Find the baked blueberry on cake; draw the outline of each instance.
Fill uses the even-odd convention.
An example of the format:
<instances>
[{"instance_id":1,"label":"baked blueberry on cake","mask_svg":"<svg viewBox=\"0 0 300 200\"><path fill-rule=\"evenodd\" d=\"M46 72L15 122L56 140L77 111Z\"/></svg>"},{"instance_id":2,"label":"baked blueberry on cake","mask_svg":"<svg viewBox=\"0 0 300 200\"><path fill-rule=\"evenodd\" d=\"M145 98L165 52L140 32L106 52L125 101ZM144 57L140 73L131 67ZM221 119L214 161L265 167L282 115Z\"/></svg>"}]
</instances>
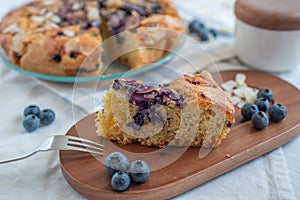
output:
<instances>
[{"instance_id":1,"label":"baked blueberry on cake","mask_svg":"<svg viewBox=\"0 0 300 200\"><path fill-rule=\"evenodd\" d=\"M87 66L80 66L86 57L97 47L101 44L102 40L126 30L131 30L130 35L125 37L118 37L118 45L124 48L137 48L149 44L156 45L160 48L169 49L176 44L176 40L170 40L170 35L159 34L160 30L145 31L145 27L153 27L166 28L175 31L184 32L185 26L180 18L174 5L170 0L36 0L10 12L4 17L0 25L0 43L7 57L13 64L18 66L23 69L44 74L68 76L83 75L87 76L94 75L99 75L102 64L101 57L101 48L97 48L97 51L92 53L97 57ZM138 50L120 57L119 62L127 65L132 68L140 67L148 63L159 60L165 55L165 51L153 50L146 51Z\"/></svg>"},{"instance_id":2,"label":"baked blueberry on cake","mask_svg":"<svg viewBox=\"0 0 300 200\"><path fill-rule=\"evenodd\" d=\"M162 147L167 145L201 147L214 147L220 144L229 132L232 125L235 121L234 114L234 107L228 99L223 91L213 79L211 73L204 71L194 75L188 75L178 78L167 84L155 84L145 83L141 81L133 80L115 79L109 90L107 90L103 99L104 108L97 113L96 123L98 135L118 142L122 144L129 144L137 141L141 145Z\"/></svg>"}]
</instances>

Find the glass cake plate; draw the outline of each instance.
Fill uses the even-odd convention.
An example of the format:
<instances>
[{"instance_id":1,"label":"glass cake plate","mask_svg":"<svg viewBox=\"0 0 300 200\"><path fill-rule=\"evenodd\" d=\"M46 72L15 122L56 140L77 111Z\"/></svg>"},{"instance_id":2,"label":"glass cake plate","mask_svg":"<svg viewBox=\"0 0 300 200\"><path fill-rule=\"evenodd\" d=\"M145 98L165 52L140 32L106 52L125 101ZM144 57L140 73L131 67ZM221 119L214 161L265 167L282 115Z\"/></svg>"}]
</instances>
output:
<instances>
[{"instance_id":1,"label":"glass cake plate","mask_svg":"<svg viewBox=\"0 0 300 200\"><path fill-rule=\"evenodd\" d=\"M50 75L39 73L34 72L22 69L14 65L8 60L6 58L4 51L2 50L0 54L0 62L4 63L8 67L25 75L26 75L44 80L56 82L90 82L102 80L106 80L118 78L123 77L126 73L126 76L132 76L144 73L151 70L156 68L168 62L173 58L174 58L182 46L184 42L184 37L169 54L165 56L161 59L155 62L141 67L136 69L131 69L127 66L120 64L116 62L112 62L102 75L96 76L62 76Z\"/></svg>"}]
</instances>

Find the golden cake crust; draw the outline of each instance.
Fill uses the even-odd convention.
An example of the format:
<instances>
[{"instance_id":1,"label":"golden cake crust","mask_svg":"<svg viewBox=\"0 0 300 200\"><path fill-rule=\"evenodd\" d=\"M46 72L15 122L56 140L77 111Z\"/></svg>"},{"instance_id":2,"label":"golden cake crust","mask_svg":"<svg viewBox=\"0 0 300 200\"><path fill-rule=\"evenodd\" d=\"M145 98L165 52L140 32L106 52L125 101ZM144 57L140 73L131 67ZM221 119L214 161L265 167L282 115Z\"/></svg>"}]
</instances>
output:
<instances>
[{"instance_id":1,"label":"golden cake crust","mask_svg":"<svg viewBox=\"0 0 300 200\"><path fill-rule=\"evenodd\" d=\"M13 64L18 66L23 69L44 74L64 76L73 76L80 75L84 76L99 75L101 66L101 56L87 66L80 66L86 57L102 42L102 37L101 30L105 27L112 27L113 30L122 31L133 29L137 29L136 33L131 35L130 40L135 42L138 45L143 45L146 40L143 36L148 35L139 28L146 27L157 27L166 28L182 32L186 29L178 14L174 5L170 0L164 0L152 1L158 3L164 10L160 13L154 13L146 17L137 16L136 23L132 25L127 25L121 29L117 29L110 24L112 20L109 10L114 9L114 14L119 13L124 13L120 6L126 2L128 5L146 2L151 3L151 0L141 0L137 1L131 0L124 1L112 0L99 1L95 0L81 0L77 1L73 0L37 0L28 4L22 6L8 13L2 20L0 27L0 43L5 52L7 57ZM157 61L166 54L160 53L146 52L144 53L140 52L131 57L119 60L124 64L132 68L139 67L150 62ZM108 20L100 19L106 17L110 16ZM101 49L97 48L99 54L101 55ZM161 48L170 48L165 45ZM105 8L101 5L105 3ZM133 60L128 63L128 59ZM119 33L115 32L111 35Z\"/></svg>"},{"instance_id":2,"label":"golden cake crust","mask_svg":"<svg viewBox=\"0 0 300 200\"><path fill-rule=\"evenodd\" d=\"M82 62L101 41L100 31L98 27L92 27L82 31L82 24L67 25L69 24L62 25L63 19L58 15L59 9L64 6L61 1L47 1L43 0L30 3L10 12L5 16L0 25L0 42L8 58L13 64L18 66L23 69L35 72L52 75L71 76L76 75ZM100 57L93 66L88 66L83 70L82 74L94 75L99 73L101 63ZM96 8L95 2L91 1L87 1L86 6L86 13L88 9ZM88 17L83 13L77 15L88 21ZM95 19L90 19L90 21L96 20L96 16Z\"/></svg>"},{"instance_id":3,"label":"golden cake crust","mask_svg":"<svg viewBox=\"0 0 300 200\"><path fill-rule=\"evenodd\" d=\"M225 111L227 117L231 122L235 121L234 115L235 109L231 102L227 97L224 92L214 80L212 76L208 71L205 70L200 73L192 75L184 75L184 77L176 79L170 83L170 87L175 90L186 96L192 95L196 97L198 106L210 106L214 105Z\"/></svg>"}]
</instances>

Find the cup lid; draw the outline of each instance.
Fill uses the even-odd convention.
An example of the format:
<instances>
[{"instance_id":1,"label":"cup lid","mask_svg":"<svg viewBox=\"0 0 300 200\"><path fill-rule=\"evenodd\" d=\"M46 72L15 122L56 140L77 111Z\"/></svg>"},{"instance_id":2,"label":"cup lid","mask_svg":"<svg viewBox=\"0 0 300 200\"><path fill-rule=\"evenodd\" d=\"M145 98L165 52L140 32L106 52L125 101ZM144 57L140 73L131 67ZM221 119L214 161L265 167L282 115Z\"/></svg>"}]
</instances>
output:
<instances>
[{"instance_id":1,"label":"cup lid","mask_svg":"<svg viewBox=\"0 0 300 200\"><path fill-rule=\"evenodd\" d=\"M261 28L275 30L300 30L300 0L237 0L235 4L235 14L238 19L248 24Z\"/></svg>"}]
</instances>

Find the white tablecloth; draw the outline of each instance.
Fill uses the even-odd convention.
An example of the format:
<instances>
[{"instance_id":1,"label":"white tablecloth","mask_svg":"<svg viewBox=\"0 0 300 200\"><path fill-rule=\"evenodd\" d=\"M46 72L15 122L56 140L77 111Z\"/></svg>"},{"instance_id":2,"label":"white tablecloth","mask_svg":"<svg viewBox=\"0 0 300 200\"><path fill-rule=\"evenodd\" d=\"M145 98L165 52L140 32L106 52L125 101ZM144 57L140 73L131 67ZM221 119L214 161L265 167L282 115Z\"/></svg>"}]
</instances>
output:
<instances>
[{"instance_id":1,"label":"white tablecloth","mask_svg":"<svg viewBox=\"0 0 300 200\"><path fill-rule=\"evenodd\" d=\"M1 101L0 108L2 116L0 122L0 160L27 152L49 136L56 134L63 134L79 119L91 112L98 107L83 107L80 101L72 103L71 98L73 90L73 84L52 83L25 76L8 68L0 62L0 97ZM289 143L267 154L181 195L175 198L179 200L190 199L226 199L230 200L235 199L250 200L254 199L291 200L300 199L300 136ZM54 151L38 154L25 160L7 164L0 165L0 199L6 200L11 199L50 199L63 199L70 200L86 199L70 187L63 177L59 166L58 153ZM234 19L232 11L233 0L217 0L213 1L205 0L184 2L176 0L181 13L187 21L191 20L194 16L198 16L206 20L210 26L223 27L232 31L234 27ZM35 104L43 108L52 108L56 113L57 119L52 125L43 127L32 133L27 133L22 126L22 114L24 108L30 104ZM275 74L286 80L300 89L299 68L290 72ZM225 70L230 69L248 69L232 58L231 60L217 63L219 69ZM0 17L13 7L27 1L13 0L9 1L1 1ZM228 49L220 51L222 55L212 56L218 61L232 56L232 49L230 45ZM218 54L218 48L213 48L214 44L208 44L212 54ZM157 71L145 73L146 76ZM76 118L72 117L75 112Z\"/></svg>"}]
</instances>

